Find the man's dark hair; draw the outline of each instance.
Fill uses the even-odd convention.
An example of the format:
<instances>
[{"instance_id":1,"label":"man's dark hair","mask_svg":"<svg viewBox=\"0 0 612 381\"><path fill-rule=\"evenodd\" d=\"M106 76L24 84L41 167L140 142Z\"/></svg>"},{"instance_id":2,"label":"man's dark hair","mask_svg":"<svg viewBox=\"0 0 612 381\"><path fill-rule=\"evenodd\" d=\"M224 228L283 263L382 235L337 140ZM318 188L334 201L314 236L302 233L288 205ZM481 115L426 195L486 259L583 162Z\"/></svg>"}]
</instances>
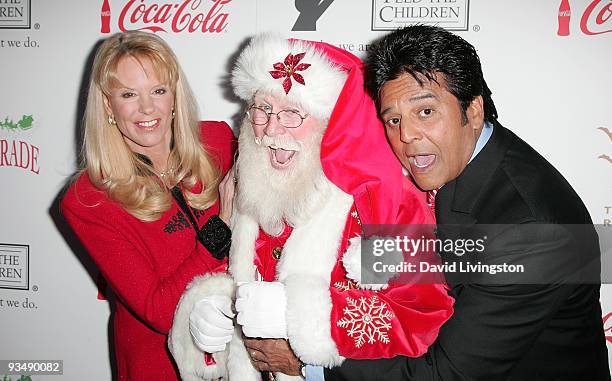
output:
<instances>
[{"instance_id":1,"label":"man's dark hair","mask_svg":"<svg viewBox=\"0 0 612 381\"><path fill-rule=\"evenodd\" d=\"M474 98L480 95L483 99L484 119L491 122L497 119L497 112L491 96L491 92L484 79L479 58L474 47L462 38L439 27L422 25L413 25L395 31L376 42L369 51L366 61L366 85L375 102L379 105L381 88L388 81L395 79L406 73L412 75L419 84L423 85L423 76L429 80L437 82L435 74L440 73L444 75L446 82L447 90L457 98L461 105L464 122L467 122L466 115L466 110Z\"/></svg>"}]
</instances>

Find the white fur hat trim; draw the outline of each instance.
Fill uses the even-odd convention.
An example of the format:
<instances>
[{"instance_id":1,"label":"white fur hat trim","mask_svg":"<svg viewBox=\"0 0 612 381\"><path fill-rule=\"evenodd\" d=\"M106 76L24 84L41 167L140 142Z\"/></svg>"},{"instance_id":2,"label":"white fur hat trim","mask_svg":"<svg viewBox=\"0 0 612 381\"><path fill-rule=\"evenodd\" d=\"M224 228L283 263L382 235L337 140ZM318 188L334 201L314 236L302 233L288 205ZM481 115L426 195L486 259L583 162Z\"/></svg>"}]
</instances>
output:
<instances>
[{"instance_id":1,"label":"white fur hat trim","mask_svg":"<svg viewBox=\"0 0 612 381\"><path fill-rule=\"evenodd\" d=\"M245 101L250 102L257 91L269 93L277 97L286 97L290 101L300 106L311 115L321 120L329 118L334 108L347 76L346 72L340 67L329 60L325 54L316 48L314 44L299 40L290 41L279 36L268 34L263 34L254 37L240 55L232 72L232 83L236 94ZM292 84L290 90L286 94L282 82L287 78L274 78L269 72L278 70L272 66L277 63L283 63L288 54L296 55L302 53L306 53L299 63L311 64L305 69L294 72L304 77L304 86L292 76L291 80Z\"/></svg>"}]
</instances>

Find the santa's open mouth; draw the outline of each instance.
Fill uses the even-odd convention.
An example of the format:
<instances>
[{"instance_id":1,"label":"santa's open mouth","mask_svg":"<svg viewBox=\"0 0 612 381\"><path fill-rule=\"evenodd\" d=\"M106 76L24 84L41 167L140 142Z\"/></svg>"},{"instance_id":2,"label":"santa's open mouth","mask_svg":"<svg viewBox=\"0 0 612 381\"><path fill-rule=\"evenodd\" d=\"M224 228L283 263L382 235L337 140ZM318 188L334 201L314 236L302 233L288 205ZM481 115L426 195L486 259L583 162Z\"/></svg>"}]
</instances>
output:
<instances>
[{"instance_id":1,"label":"santa's open mouth","mask_svg":"<svg viewBox=\"0 0 612 381\"><path fill-rule=\"evenodd\" d=\"M281 169L285 168L289 166L295 155L297 151L281 149L282 148L275 148L272 146L268 147L270 154L270 158L272 166L277 169Z\"/></svg>"}]
</instances>

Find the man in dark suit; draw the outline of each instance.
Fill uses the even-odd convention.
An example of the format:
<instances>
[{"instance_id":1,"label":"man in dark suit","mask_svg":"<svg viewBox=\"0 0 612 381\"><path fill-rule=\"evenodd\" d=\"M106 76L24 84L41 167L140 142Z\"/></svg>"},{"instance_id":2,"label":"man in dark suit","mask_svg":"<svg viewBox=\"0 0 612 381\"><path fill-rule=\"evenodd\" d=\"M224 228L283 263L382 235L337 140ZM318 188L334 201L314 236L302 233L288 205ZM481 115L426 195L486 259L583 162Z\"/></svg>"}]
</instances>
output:
<instances>
[{"instance_id":1,"label":"man in dark suit","mask_svg":"<svg viewBox=\"0 0 612 381\"><path fill-rule=\"evenodd\" d=\"M376 360L346 360L341 367L325 370L325 380L590 380L610 380L599 302L599 247L589 214L579 197L558 171L526 143L497 122L497 113L475 49L463 39L438 27L418 25L398 30L380 40L370 53L368 64L368 87L377 103L390 142L398 158L421 189L437 193L435 203L439 237L454 239L487 235L486 249L477 258L441 253L443 260L449 263L481 262L486 265L514 264L524 266L524 273L448 272L445 275L455 301L455 314L442 328L438 338L427 354L419 358L397 358Z\"/></svg>"}]
</instances>

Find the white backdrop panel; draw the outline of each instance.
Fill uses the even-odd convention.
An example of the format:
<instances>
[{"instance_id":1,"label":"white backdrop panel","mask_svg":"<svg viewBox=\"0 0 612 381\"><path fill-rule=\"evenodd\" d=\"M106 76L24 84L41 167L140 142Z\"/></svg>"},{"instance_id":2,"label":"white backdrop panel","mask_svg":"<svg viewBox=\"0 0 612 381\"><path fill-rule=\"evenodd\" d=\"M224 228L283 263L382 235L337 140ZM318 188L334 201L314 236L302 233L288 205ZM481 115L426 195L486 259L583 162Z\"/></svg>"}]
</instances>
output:
<instances>
[{"instance_id":1,"label":"white backdrop panel","mask_svg":"<svg viewBox=\"0 0 612 381\"><path fill-rule=\"evenodd\" d=\"M172 45L197 96L202 119L231 121L242 109L225 84L230 66L239 47L253 34L264 31L277 32L285 36L330 42L363 57L368 43L387 32L371 30L382 23L377 10L387 6L383 18L398 15L392 22L402 22L407 7L439 8L456 7L467 16L467 29L456 32L476 46L502 122L536 148L565 175L586 203L595 223L611 225L612 139L604 132L612 130L611 104L612 72L608 67L612 57L612 17L596 23L596 15L611 1L571 0L570 36L557 36L559 0L531 1L474 0L470 1L320 0L330 6L318 18L310 11L299 12L292 0L110 0L110 32L119 32L124 9L123 25L127 29L158 27L166 30L156 32ZM101 32L101 11L103 0L22 0L0 3L0 180L0 225L0 257L20 245L29 246L29 265L0 262L0 359L64 359L64 380L111 379L107 337L108 303L96 299L95 269L66 238L65 227L57 215L57 198L66 181L75 170L85 74L97 41L108 35ZM135 24L128 21L137 6L172 5L174 14L185 4L183 14L208 16L207 32L182 30L183 24L172 26L172 18L163 23L145 22L136 13ZM602 305L605 317L612 312L612 287L602 286ZM592 4L595 12L584 17L586 29L581 28L581 19ZM10 289L15 285L27 281L27 289ZM299 17L303 30L291 31ZM29 22L31 29L18 29ZM34 381L51 376L33 376ZM453 20L438 17L438 22Z\"/></svg>"}]
</instances>

